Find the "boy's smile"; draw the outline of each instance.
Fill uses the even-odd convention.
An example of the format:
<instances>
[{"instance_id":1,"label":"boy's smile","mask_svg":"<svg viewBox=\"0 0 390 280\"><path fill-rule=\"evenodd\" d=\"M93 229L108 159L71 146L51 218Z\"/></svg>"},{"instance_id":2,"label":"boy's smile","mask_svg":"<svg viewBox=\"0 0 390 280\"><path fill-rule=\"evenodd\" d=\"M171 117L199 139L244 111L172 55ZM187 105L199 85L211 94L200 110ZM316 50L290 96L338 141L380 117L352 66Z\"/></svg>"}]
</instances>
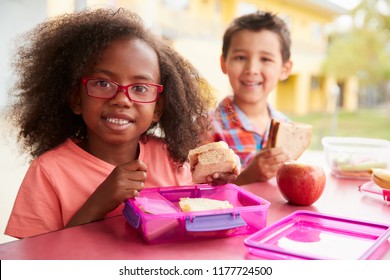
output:
<instances>
[{"instance_id":1,"label":"boy's smile","mask_svg":"<svg viewBox=\"0 0 390 280\"><path fill-rule=\"evenodd\" d=\"M268 30L255 31L245 30L241 30L233 35L229 49L226 58L221 57L221 67L224 73L228 75L234 94L235 102L239 105L242 103L251 103L266 102L268 95L276 86L279 80L287 77L285 73L289 73L289 68L282 62L281 47L280 42L277 34Z\"/></svg>"}]
</instances>

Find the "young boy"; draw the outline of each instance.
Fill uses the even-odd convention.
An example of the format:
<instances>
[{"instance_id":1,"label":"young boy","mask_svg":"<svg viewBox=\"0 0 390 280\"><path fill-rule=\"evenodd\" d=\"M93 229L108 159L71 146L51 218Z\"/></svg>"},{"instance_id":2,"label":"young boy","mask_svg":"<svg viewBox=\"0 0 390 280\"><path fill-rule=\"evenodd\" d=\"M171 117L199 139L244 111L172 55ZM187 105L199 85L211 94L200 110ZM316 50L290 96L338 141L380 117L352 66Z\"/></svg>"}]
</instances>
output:
<instances>
[{"instance_id":1,"label":"young boy","mask_svg":"<svg viewBox=\"0 0 390 280\"><path fill-rule=\"evenodd\" d=\"M287 117L272 107L267 101L270 92L276 88L278 81L288 78L293 64L290 59L290 48L291 42L288 28L280 18L269 12L259 12L242 16L234 20L225 32L223 39L222 54L220 60L222 72L228 76L234 95L226 97L218 106L213 117L213 141L225 141L239 156L242 162L243 170L235 183L240 184L246 184L258 181L266 181L275 176L278 166L290 158L279 148L265 149L270 125L271 118L288 121Z\"/></svg>"}]
</instances>

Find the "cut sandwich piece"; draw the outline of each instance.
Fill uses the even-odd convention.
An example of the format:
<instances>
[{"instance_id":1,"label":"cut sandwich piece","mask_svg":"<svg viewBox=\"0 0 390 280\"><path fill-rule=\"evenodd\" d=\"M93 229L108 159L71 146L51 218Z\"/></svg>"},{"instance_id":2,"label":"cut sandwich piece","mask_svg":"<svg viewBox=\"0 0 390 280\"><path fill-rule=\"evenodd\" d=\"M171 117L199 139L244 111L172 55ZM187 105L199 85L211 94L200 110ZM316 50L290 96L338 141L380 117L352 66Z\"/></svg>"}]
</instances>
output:
<instances>
[{"instance_id":1,"label":"cut sandwich piece","mask_svg":"<svg viewBox=\"0 0 390 280\"><path fill-rule=\"evenodd\" d=\"M207 183L207 177L215 173L226 173L233 172L235 168L241 169L241 165L239 157L235 154L233 150L229 148L226 142L220 141L206 144L190 151L188 157L191 168L192 176L194 183Z\"/></svg>"},{"instance_id":2,"label":"cut sandwich piece","mask_svg":"<svg viewBox=\"0 0 390 280\"><path fill-rule=\"evenodd\" d=\"M380 187L384 189L389 189L390 191L390 171L385 169L379 168L373 168L372 171L372 180Z\"/></svg>"},{"instance_id":3,"label":"cut sandwich piece","mask_svg":"<svg viewBox=\"0 0 390 280\"><path fill-rule=\"evenodd\" d=\"M227 209L235 207L228 201L224 200L220 200L205 198L191 198L185 197L187 198L180 198L179 205L182 211L184 212L201 211L205 211L221 209Z\"/></svg>"},{"instance_id":4,"label":"cut sandwich piece","mask_svg":"<svg viewBox=\"0 0 390 280\"><path fill-rule=\"evenodd\" d=\"M289 155L294 160L298 159L308 147L310 143L312 134L312 126L308 124L304 124L295 122L291 122L279 121L272 119L268 138L267 147L281 147L285 153Z\"/></svg>"}]
</instances>

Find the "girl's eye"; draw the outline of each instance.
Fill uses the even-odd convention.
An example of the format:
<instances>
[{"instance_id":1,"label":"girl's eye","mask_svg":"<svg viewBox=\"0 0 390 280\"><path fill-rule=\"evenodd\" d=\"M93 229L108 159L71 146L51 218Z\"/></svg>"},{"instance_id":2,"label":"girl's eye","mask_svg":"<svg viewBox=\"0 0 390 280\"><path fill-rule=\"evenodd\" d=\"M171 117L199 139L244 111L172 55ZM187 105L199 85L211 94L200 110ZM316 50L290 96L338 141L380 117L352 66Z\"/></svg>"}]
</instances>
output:
<instances>
[{"instance_id":1,"label":"girl's eye","mask_svg":"<svg viewBox=\"0 0 390 280\"><path fill-rule=\"evenodd\" d=\"M142 84L139 84L132 86L131 91L135 92L136 93L147 93L149 91L149 87L146 85Z\"/></svg>"},{"instance_id":2,"label":"girl's eye","mask_svg":"<svg viewBox=\"0 0 390 280\"><path fill-rule=\"evenodd\" d=\"M97 87L106 88L111 86L111 85L108 81L102 80L96 80L96 83L95 83Z\"/></svg>"}]
</instances>

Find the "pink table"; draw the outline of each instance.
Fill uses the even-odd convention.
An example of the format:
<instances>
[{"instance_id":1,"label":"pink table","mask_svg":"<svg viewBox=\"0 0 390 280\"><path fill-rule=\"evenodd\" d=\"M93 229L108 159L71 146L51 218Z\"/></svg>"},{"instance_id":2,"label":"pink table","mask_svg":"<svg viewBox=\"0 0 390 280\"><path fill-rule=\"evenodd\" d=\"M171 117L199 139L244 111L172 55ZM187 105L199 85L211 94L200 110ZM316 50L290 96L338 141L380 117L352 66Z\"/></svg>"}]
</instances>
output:
<instances>
[{"instance_id":1,"label":"pink table","mask_svg":"<svg viewBox=\"0 0 390 280\"><path fill-rule=\"evenodd\" d=\"M226 259L253 259L257 257L250 255L242 241L248 236L242 236L218 239L202 240L153 245L146 244L133 228L126 221L122 215L109 219L21 240L0 244L0 259L110 259ZM390 224L390 202L386 202L381 196L360 192L357 187L365 181L339 179L335 178L328 174L326 187L322 196L313 206L303 207L288 205L278 190L274 179L266 183L258 183L245 186L245 188L272 203L268 211L267 226L297 210L307 210L375 222ZM390 249L381 258L390 260Z\"/></svg>"}]
</instances>

